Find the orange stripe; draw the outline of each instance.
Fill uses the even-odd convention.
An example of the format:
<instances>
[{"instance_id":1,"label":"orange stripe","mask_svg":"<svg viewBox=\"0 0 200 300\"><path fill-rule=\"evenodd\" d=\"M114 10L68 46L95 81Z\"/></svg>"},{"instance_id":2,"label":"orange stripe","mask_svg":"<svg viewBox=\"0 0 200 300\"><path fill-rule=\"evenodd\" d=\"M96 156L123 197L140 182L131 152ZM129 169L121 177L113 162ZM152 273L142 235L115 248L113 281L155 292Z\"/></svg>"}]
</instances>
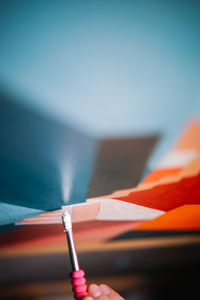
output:
<instances>
[{"instance_id":1,"label":"orange stripe","mask_svg":"<svg viewBox=\"0 0 200 300\"><path fill-rule=\"evenodd\" d=\"M182 136L177 144L174 149L178 150L189 149L200 150L200 122L196 121L192 122L191 122L188 127L184 131Z\"/></svg>"},{"instance_id":2,"label":"orange stripe","mask_svg":"<svg viewBox=\"0 0 200 300\"><path fill-rule=\"evenodd\" d=\"M200 230L200 205L185 205L180 207L179 207L170 211L163 215L150 221L146 222L138 227L137 229L142 230Z\"/></svg>"},{"instance_id":3,"label":"orange stripe","mask_svg":"<svg viewBox=\"0 0 200 300\"><path fill-rule=\"evenodd\" d=\"M143 181L144 184L149 183L151 183L159 180L163 178L172 176L177 174L183 169L181 168L172 168L170 169L158 169L153 171L148 175L147 176Z\"/></svg>"}]
</instances>

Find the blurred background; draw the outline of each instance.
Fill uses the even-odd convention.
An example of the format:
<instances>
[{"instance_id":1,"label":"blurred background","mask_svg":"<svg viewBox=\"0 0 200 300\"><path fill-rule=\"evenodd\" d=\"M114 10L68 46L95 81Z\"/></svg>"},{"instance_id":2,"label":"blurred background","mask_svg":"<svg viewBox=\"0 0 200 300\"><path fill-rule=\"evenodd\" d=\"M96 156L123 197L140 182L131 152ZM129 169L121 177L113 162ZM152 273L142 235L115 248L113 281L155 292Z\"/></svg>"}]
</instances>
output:
<instances>
[{"instance_id":1,"label":"blurred background","mask_svg":"<svg viewBox=\"0 0 200 300\"><path fill-rule=\"evenodd\" d=\"M0 60L0 75L1 83L7 87L26 95L25 100L27 105L43 111L65 121L69 120L77 126L80 125L89 131L98 135L141 132L148 131L167 131L174 128L192 110L200 95L199 81L200 63L199 57L200 47L199 31L200 25L200 6L199 1L158 1L154 0L148 1L73 1L31 0L27 1L19 0L1 1L0 15L0 41L1 45Z\"/></svg>"},{"instance_id":2,"label":"blurred background","mask_svg":"<svg viewBox=\"0 0 200 300\"><path fill-rule=\"evenodd\" d=\"M155 0L117 1L100 1L78 0L74 1L50 0L0 0L0 88L14 95L13 100L47 116L81 129L86 133L94 137L117 136L124 136L159 133L163 137L149 163L149 168L153 168L158 159L172 143L185 122L200 112L200 1L175 0L161 1ZM171 277L171 272L165 274L164 279L158 282L159 275L152 279L150 284L142 277L125 278L127 285L127 299L132 299L131 288L134 282L135 293L133 299L147 299L145 295L138 287L142 287L142 291L158 285L166 288ZM54 297L58 291L61 298L64 284L60 287L56 283L53 290L48 286L46 295ZM189 279L185 275L179 278L179 286ZM159 299L169 299L168 294L163 295L163 288L160 296L158 288ZM121 284L111 279L111 283L116 288ZM196 273L189 270L191 278L196 278ZM28 297L26 292L24 296L22 291L20 299ZM31 286L29 291L41 288ZM151 297L156 297L154 291ZM25 291L25 285L21 290Z\"/></svg>"}]
</instances>

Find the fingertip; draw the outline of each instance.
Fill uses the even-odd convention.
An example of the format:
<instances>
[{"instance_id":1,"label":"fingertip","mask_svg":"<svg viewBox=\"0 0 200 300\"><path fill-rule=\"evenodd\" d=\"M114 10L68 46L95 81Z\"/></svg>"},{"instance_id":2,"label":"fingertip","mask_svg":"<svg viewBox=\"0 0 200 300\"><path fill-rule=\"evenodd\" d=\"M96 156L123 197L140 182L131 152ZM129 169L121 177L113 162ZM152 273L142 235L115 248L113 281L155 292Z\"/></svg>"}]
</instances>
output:
<instances>
[{"instance_id":1,"label":"fingertip","mask_svg":"<svg viewBox=\"0 0 200 300\"><path fill-rule=\"evenodd\" d=\"M93 300L95 299L89 296L87 296L82 299L83 300Z\"/></svg>"},{"instance_id":2,"label":"fingertip","mask_svg":"<svg viewBox=\"0 0 200 300\"><path fill-rule=\"evenodd\" d=\"M88 292L91 297L95 298L99 297L102 293L100 287L95 284L91 284L88 289Z\"/></svg>"},{"instance_id":3,"label":"fingertip","mask_svg":"<svg viewBox=\"0 0 200 300\"><path fill-rule=\"evenodd\" d=\"M112 300L126 300L121 296L117 293L117 292L107 285L105 284L100 284L100 286L99 286L102 292L107 298L107 299Z\"/></svg>"},{"instance_id":4,"label":"fingertip","mask_svg":"<svg viewBox=\"0 0 200 300\"><path fill-rule=\"evenodd\" d=\"M109 295L111 291L111 288L105 284L100 284L99 287L103 294L105 295Z\"/></svg>"}]
</instances>

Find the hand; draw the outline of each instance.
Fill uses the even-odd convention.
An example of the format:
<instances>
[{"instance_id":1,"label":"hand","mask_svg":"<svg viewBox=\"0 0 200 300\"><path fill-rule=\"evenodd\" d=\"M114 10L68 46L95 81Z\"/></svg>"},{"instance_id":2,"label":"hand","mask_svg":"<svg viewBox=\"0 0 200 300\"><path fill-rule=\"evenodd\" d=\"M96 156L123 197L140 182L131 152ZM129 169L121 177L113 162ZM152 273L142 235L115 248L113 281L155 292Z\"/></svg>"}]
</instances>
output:
<instances>
[{"instance_id":1,"label":"hand","mask_svg":"<svg viewBox=\"0 0 200 300\"><path fill-rule=\"evenodd\" d=\"M108 286L104 284L100 284L99 286L95 284L91 284L88 289L88 296L84 297L83 300L125 300L120 295Z\"/></svg>"}]
</instances>

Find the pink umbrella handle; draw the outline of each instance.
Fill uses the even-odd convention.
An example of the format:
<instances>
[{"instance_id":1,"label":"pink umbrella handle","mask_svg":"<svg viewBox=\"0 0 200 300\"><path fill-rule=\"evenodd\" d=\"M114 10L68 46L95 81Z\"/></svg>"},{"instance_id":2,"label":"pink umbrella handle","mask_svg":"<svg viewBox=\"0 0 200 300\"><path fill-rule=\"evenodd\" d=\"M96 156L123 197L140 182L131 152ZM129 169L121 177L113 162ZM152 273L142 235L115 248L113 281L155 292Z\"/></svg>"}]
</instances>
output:
<instances>
[{"instance_id":1,"label":"pink umbrella handle","mask_svg":"<svg viewBox=\"0 0 200 300\"><path fill-rule=\"evenodd\" d=\"M85 272L83 270L79 270L77 271L73 271L71 274L72 281L71 282L73 287L74 297L77 300L79 300L86 296L87 296L87 288L86 281L85 276L84 278Z\"/></svg>"}]
</instances>

